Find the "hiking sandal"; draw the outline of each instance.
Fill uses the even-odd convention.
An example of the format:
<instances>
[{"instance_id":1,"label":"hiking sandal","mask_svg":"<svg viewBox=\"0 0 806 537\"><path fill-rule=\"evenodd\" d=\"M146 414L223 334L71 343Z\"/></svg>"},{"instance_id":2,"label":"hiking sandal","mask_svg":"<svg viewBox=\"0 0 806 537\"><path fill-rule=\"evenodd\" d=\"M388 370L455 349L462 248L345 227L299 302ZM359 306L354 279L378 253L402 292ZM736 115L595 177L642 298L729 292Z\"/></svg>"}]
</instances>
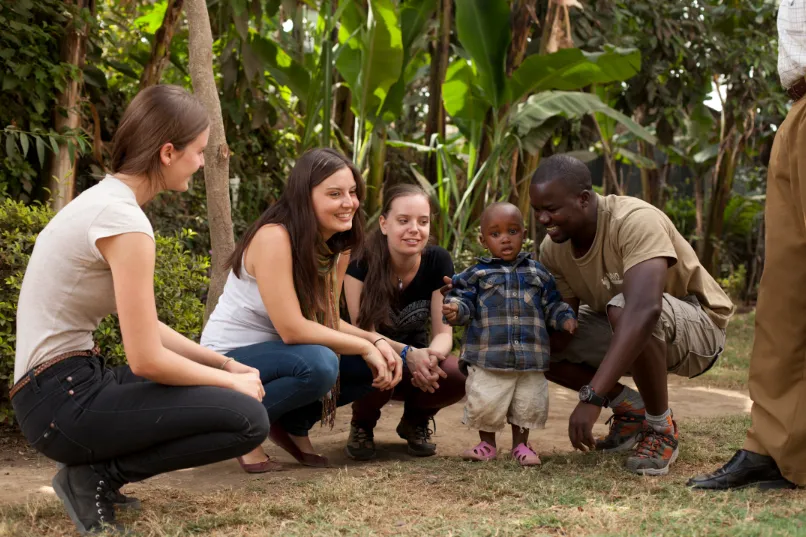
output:
<instances>
[{"instance_id":1,"label":"hiking sandal","mask_svg":"<svg viewBox=\"0 0 806 537\"><path fill-rule=\"evenodd\" d=\"M515 459L522 467L537 466L541 465L542 463L537 453L528 445L524 443L520 443L517 447L512 450L512 455Z\"/></svg>"},{"instance_id":2,"label":"hiking sandal","mask_svg":"<svg viewBox=\"0 0 806 537\"><path fill-rule=\"evenodd\" d=\"M485 441L482 441L474 447L463 452L462 457L465 460L479 462L484 462L492 460L496 458L497 454L496 448Z\"/></svg>"}]
</instances>

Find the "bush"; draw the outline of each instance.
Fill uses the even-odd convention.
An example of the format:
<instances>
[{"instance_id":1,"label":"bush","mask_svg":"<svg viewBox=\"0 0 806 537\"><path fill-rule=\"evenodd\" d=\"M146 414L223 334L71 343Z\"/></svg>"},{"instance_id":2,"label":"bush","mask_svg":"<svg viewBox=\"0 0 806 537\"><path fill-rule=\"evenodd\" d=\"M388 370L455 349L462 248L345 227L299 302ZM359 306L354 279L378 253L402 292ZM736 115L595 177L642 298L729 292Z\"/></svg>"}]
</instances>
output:
<instances>
[{"instance_id":1,"label":"bush","mask_svg":"<svg viewBox=\"0 0 806 537\"><path fill-rule=\"evenodd\" d=\"M8 394L13 378L16 323L16 307L24 272L38 234L54 215L49 208L38 206L27 206L9 199L0 204L0 423L10 420L12 414ZM160 320L191 339L198 340L201 331L204 308L202 298L208 287L209 257L190 254L184 246L195 237L195 231L183 230L172 237L156 235L157 261L154 281L158 313ZM114 365L125 363L119 328L116 316L108 316L101 324L94 336L105 357Z\"/></svg>"}]
</instances>

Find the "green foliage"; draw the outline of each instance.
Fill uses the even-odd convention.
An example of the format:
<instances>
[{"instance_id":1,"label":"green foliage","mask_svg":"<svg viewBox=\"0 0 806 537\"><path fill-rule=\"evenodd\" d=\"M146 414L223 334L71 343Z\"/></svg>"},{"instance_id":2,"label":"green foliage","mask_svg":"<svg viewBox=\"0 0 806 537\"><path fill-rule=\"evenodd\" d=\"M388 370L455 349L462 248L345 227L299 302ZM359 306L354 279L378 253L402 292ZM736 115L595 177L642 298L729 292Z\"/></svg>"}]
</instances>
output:
<instances>
[{"instance_id":1,"label":"green foliage","mask_svg":"<svg viewBox=\"0 0 806 537\"><path fill-rule=\"evenodd\" d=\"M71 15L62 1L55 0L0 2L0 59L0 127L5 129L0 145L0 197L9 196L15 199L31 200L36 196L38 179L45 166L45 155L55 146L53 142L57 133L52 131L55 96L66 87L67 81L81 75L76 69L60 60L60 44Z\"/></svg>"},{"instance_id":2,"label":"green foliage","mask_svg":"<svg viewBox=\"0 0 806 537\"><path fill-rule=\"evenodd\" d=\"M737 269L724 278L719 278L718 282L734 303L738 303L742 302L747 283L747 273L745 265L740 265Z\"/></svg>"},{"instance_id":3,"label":"green foliage","mask_svg":"<svg viewBox=\"0 0 806 537\"><path fill-rule=\"evenodd\" d=\"M14 356L16 327L16 309L23 276L37 236L53 216L53 212L46 207L35 205L28 206L8 199L0 203L0 424L11 417L6 390L13 381ZM190 230L185 230L172 237L156 235L157 261L154 282L159 319L191 339L198 339L201 331L204 307L202 300L208 285L209 258L193 254L187 251L185 244L193 240L195 233ZM105 355L112 359L113 365L125 362L116 316L110 316L102 322L94 337Z\"/></svg>"}]
</instances>

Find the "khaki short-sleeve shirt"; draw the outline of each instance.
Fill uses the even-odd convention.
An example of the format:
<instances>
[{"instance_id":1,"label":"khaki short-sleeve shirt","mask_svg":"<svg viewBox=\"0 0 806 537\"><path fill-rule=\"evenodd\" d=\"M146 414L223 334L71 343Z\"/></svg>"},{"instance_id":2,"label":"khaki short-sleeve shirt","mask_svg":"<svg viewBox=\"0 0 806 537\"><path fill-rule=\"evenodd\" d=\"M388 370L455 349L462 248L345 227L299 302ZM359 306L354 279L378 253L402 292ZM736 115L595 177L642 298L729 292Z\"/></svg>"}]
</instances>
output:
<instances>
[{"instance_id":1,"label":"khaki short-sleeve shirt","mask_svg":"<svg viewBox=\"0 0 806 537\"><path fill-rule=\"evenodd\" d=\"M638 198L626 196L598 196L598 212L596 238L590 250L580 258L574 258L571 242L556 244L547 236L541 246L540 260L554 275L558 289L565 300L576 298L598 313L605 313L608 302L615 296L623 292L624 274L635 265L653 258L666 257L669 263L665 292L679 299L694 295L716 325L724 329L734 311L734 305L718 284L702 266L694 250L662 211Z\"/></svg>"}]
</instances>

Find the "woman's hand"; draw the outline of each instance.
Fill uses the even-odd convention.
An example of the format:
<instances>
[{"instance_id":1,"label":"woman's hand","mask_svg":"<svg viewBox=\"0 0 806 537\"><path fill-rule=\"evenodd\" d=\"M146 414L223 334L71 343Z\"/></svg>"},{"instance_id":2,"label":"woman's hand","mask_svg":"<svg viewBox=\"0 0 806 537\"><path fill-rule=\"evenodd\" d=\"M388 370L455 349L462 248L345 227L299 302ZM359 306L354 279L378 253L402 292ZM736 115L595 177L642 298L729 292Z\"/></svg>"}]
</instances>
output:
<instances>
[{"instance_id":1,"label":"woman's hand","mask_svg":"<svg viewBox=\"0 0 806 537\"><path fill-rule=\"evenodd\" d=\"M402 359L385 339L380 339L375 346L386 360L389 368L393 375L391 387L395 386L402 380L403 370L403 364Z\"/></svg>"},{"instance_id":2,"label":"woman's hand","mask_svg":"<svg viewBox=\"0 0 806 537\"><path fill-rule=\"evenodd\" d=\"M250 373L256 376L256 378L260 379L260 372L255 368L248 366L237 361L233 359L234 360L230 360L225 364L223 369L231 373L240 374L245 374Z\"/></svg>"},{"instance_id":3,"label":"woman's hand","mask_svg":"<svg viewBox=\"0 0 806 537\"><path fill-rule=\"evenodd\" d=\"M246 373L232 373L232 389L261 401L265 395L264 387L258 376L251 372Z\"/></svg>"},{"instance_id":4,"label":"woman's hand","mask_svg":"<svg viewBox=\"0 0 806 537\"><path fill-rule=\"evenodd\" d=\"M373 379L372 386L381 390L387 390L392 388L393 372L388 361L381 353L376 346L371 343L367 342L365 350L361 355L367 364L371 369L373 373Z\"/></svg>"},{"instance_id":5,"label":"woman's hand","mask_svg":"<svg viewBox=\"0 0 806 537\"><path fill-rule=\"evenodd\" d=\"M439 387L439 378L447 378L447 373L438 364L446 358L443 353L429 348L425 349L411 349L407 356L407 360L412 376L412 384L422 390L433 394Z\"/></svg>"}]
</instances>

